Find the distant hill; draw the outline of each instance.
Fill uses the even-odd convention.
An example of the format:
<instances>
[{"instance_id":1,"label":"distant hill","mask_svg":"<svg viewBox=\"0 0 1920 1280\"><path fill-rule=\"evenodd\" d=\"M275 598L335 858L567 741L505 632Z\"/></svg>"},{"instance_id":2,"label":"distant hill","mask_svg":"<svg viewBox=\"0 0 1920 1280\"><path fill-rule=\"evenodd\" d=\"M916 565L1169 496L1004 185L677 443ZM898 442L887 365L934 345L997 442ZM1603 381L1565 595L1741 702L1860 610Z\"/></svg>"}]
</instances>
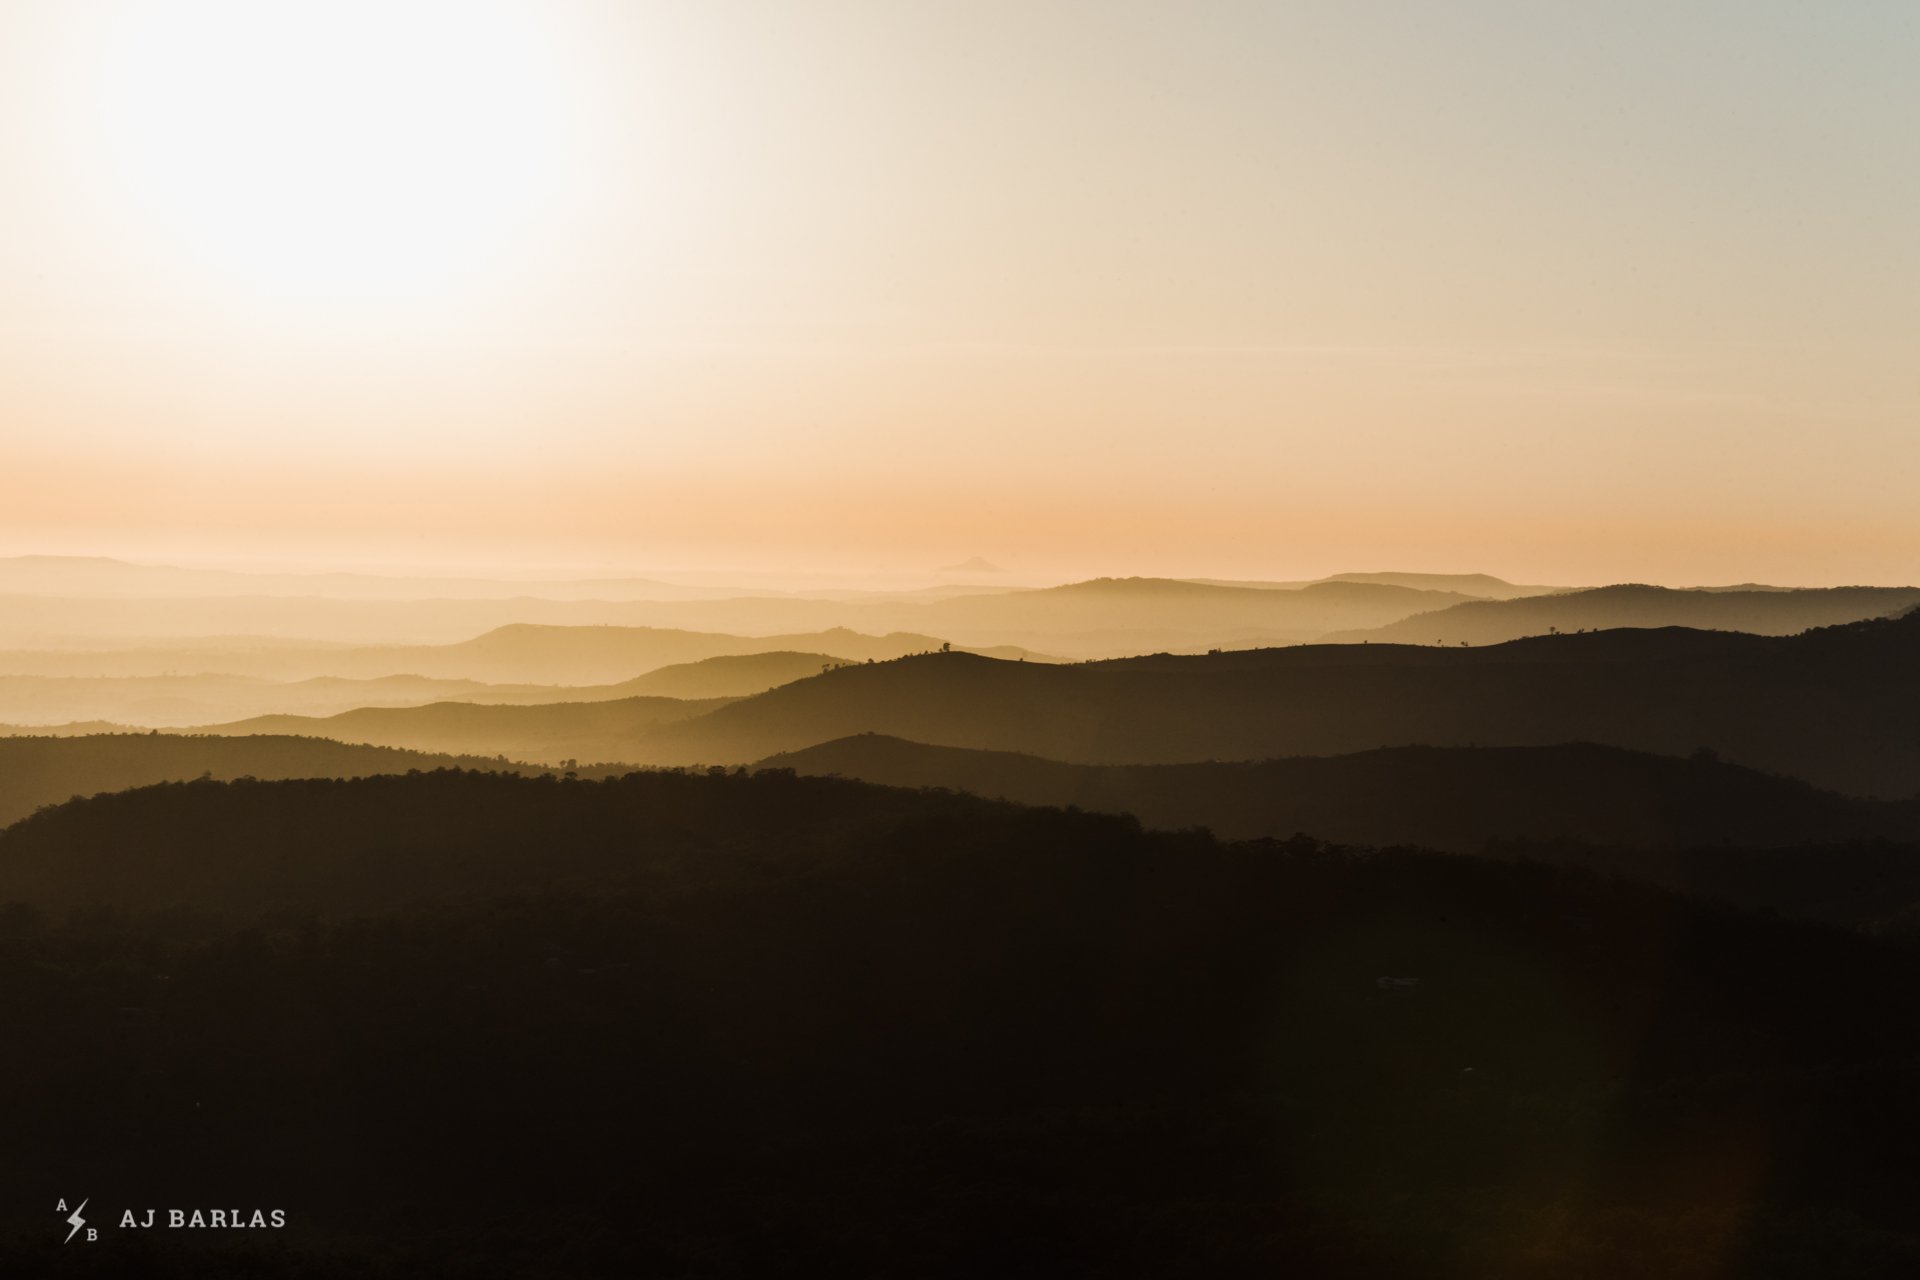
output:
<instances>
[{"instance_id":1,"label":"distant hill","mask_svg":"<svg viewBox=\"0 0 1920 1280\"><path fill-rule=\"evenodd\" d=\"M1639 585L1620 585L1523 599L1467 602L1368 629L1336 632L1324 638L1329 643L1486 644L1554 632L1631 628L1683 627L1778 635L1895 614L1920 602L1920 588L1851 587L1824 589L1678 589Z\"/></svg>"},{"instance_id":2,"label":"distant hill","mask_svg":"<svg viewBox=\"0 0 1920 1280\"><path fill-rule=\"evenodd\" d=\"M1005 572L1003 568L977 555L958 563L941 567L939 572L948 573L981 574L1001 574Z\"/></svg>"},{"instance_id":3,"label":"distant hill","mask_svg":"<svg viewBox=\"0 0 1920 1280\"><path fill-rule=\"evenodd\" d=\"M730 655L666 667L629 680L599 685L510 684L408 675L360 679L326 676L288 682L219 674L152 676L0 676L0 733L8 726L41 725L41 732L71 732L78 721L108 722L117 727L176 729L266 715L328 716L367 707L411 707L446 701L517 705L614 700L644 695L695 699L732 697L761 692L844 661L830 654L784 653Z\"/></svg>"},{"instance_id":4,"label":"distant hill","mask_svg":"<svg viewBox=\"0 0 1920 1280\"><path fill-rule=\"evenodd\" d=\"M1362 583L1395 586L1412 589L1449 592L1475 598L1507 599L1561 592L1570 589L1565 587L1517 585L1490 575L1477 573L1459 574L1389 572L1356 573L1335 574L1319 579L1296 581L1257 581L1210 579L1192 579L1212 585L1247 587L1274 590L1293 590L1329 582Z\"/></svg>"},{"instance_id":5,"label":"distant hill","mask_svg":"<svg viewBox=\"0 0 1920 1280\"><path fill-rule=\"evenodd\" d=\"M516 687L403 675L366 679L324 677L295 681L272 681L257 677L210 674L138 676L80 676L0 675L0 723L64 725L80 720L104 720L145 728L173 728L262 714L328 715L365 706L404 706L490 694L510 698L520 691ZM546 688L537 700L557 701L568 695Z\"/></svg>"},{"instance_id":6,"label":"distant hill","mask_svg":"<svg viewBox=\"0 0 1920 1280\"><path fill-rule=\"evenodd\" d=\"M920 629L925 603L851 604L833 600L735 594L712 600L702 591L690 599L553 599L530 595L466 598L305 595L117 595L57 596L0 593L0 646L10 650L68 649L75 646L136 648L212 635L241 635L349 646L451 644L503 626L623 627L749 635L794 635L842 628L866 632ZM817 646L799 642L781 647L803 649Z\"/></svg>"},{"instance_id":7,"label":"distant hill","mask_svg":"<svg viewBox=\"0 0 1920 1280\"><path fill-rule=\"evenodd\" d=\"M628 694L690 699L732 698L762 692L782 684L821 673L822 669L841 660L826 654L797 652L769 652L721 656L665 667L607 688Z\"/></svg>"},{"instance_id":8,"label":"distant hill","mask_svg":"<svg viewBox=\"0 0 1920 1280\"><path fill-rule=\"evenodd\" d=\"M1710 758L1676 758L1588 744L1465 748L1397 747L1333 757L1299 757L1256 762L1123 766L1074 765L1021 754L938 747L863 734L766 759L760 766L908 787L948 787L996 799L1133 814L1150 826L1172 829L1203 826L1226 838L1287 837L1301 832L1342 843L1415 846L1475 853L1501 841L1568 842L1653 848L1718 845L1759 848L1871 838L1920 840L1920 800L1889 802L1854 799Z\"/></svg>"},{"instance_id":9,"label":"distant hill","mask_svg":"<svg viewBox=\"0 0 1920 1280\"><path fill-rule=\"evenodd\" d=\"M1012 646L1084 659L1167 649L1195 650L1265 640L1312 640L1331 630L1369 628L1473 597L1449 591L1421 592L1386 582L1330 581L1279 591L1159 579L1104 579L1049 588L788 594L681 587L635 579L513 584L457 579L397 579L352 575L249 575L101 561L0 562L0 648L25 651L107 643L127 648L212 634L317 640L332 644L447 644L504 626L620 627L790 638L781 648L835 652L830 645L803 641L805 635L837 630L933 636L972 648ZM299 674L384 675L413 669L315 667ZM184 669L288 677L288 671L216 665ZM487 675L486 680L554 682L548 677ZM54 672L0 662L0 671L49 674ZM713 653L683 653L670 661L687 661ZM83 674L137 674L81 668Z\"/></svg>"},{"instance_id":10,"label":"distant hill","mask_svg":"<svg viewBox=\"0 0 1920 1280\"><path fill-rule=\"evenodd\" d=\"M932 636L900 634L870 636L842 629L806 635L757 638L646 627L568 627L513 625L495 629L473 639L450 645L356 650L353 661L361 666L506 683L595 684L628 680L658 668L718 656L773 652L821 652L848 661L889 658L937 649L942 642Z\"/></svg>"},{"instance_id":11,"label":"distant hill","mask_svg":"<svg viewBox=\"0 0 1920 1280\"><path fill-rule=\"evenodd\" d=\"M61 737L0 737L0 826L13 822L40 808L76 797L203 777L222 779L249 777L264 779L357 777L456 767L496 769L520 767L470 756L439 755L346 744L308 737L266 736L227 738L144 733Z\"/></svg>"},{"instance_id":12,"label":"distant hill","mask_svg":"<svg viewBox=\"0 0 1920 1280\"><path fill-rule=\"evenodd\" d=\"M1328 645L1186 657L1160 656L1065 666L999 662L955 653L836 670L656 731L627 758L656 763L744 763L865 732L940 745L1022 752L1075 763L1136 764L1342 754L1384 746L1550 745L1580 740L1676 756L1709 747L1730 761L1841 791L1904 799L1920 791L1920 615L1780 637L1670 629L1546 637L1466 650L1376 645Z\"/></svg>"},{"instance_id":13,"label":"distant hill","mask_svg":"<svg viewBox=\"0 0 1920 1280\"><path fill-rule=\"evenodd\" d=\"M661 624L751 634L785 633L825 625L845 626L869 634L895 632L938 637L972 650L1009 646L1079 659L1313 640L1331 630L1375 626L1471 598L1451 591L1425 591L1383 583L1325 582L1284 590L1224 585L1165 578L1106 578L1041 588L929 592L911 596L677 602L646 606ZM832 646L814 643L790 647L836 653Z\"/></svg>"},{"instance_id":14,"label":"distant hill","mask_svg":"<svg viewBox=\"0 0 1920 1280\"><path fill-rule=\"evenodd\" d=\"M376 679L398 675L499 684L588 685L624 682L662 667L718 656L778 652L818 653L848 662L890 658L939 648L943 640L919 634L868 635L842 629L794 635L751 636L648 627L513 625L497 628L463 641L445 644L368 646L291 644L254 639L194 644L153 644L133 648L0 651L0 671L16 675L150 678L172 674L210 673L287 681L321 678ZM1024 655L1020 649L987 649L1010 658Z\"/></svg>"},{"instance_id":15,"label":"distant hill","mask_svg":"<svg viewBox=\"0 0 1920 1280\"><path fill-rule=\"evenodd\" d=\"M599 763L620 760L623 750L643 742L661 726L725 706L730 699L685 700L661 697L630 697L617 700L528 705L495 705L449 702L404 708L366 708L328 717L266 716L225 724L196 727L192 732L219 736L302 735L418 751L504 757L553 764L569 759Z\"/></svg>"},{"instance_id":16,"label":"distant hill","mask_svg":"<svg viewBox=\"0 0 1920 1280\"><path fill-rule=\"evenodd\" d=\"M1132 654L1166 648L1238 647L1257 638L1307 640L1337 629L1375 626L1470 599L1456 592L1418 590L1404 586L1354 582L1321 582L1288 591L1159 578L1105 578L1047 588L954 598L923 605L921 628L971 645L993 641L1084 656Z\"/></svg>"},{"instance_id":17,"label":"distant hill","mask_svg":"<svg viewBox=\"0 0 1920 1280\"><path fill-rule=\"evenodd\" d=\"M875 637L841 629L803 635L749 637L645 627L568 627L513 625L495 629L473 639L451 645L357 649L350 660L364 669L398 669L416 673L505 683L592 684L621 682L663 667L721 656L776 652L818 652L848 661L891 658L938 649L943 642L931 636L897 633Z\"/></svg>"},{"instance_id":18,"label":"distant hill","mask_svg":"<svg viewBox=\"0 0 1920 1280\"><path fill-rule=\"evenodd\" d=\"M1566 590L1558 587L1539 585L1518 585L1487 574L1457 574L1377 572L1373 573L1344 573L1332 575L1324 581L1386 584L1425 590L1437 590L1493 599L1507 599L1541 595Z\"/></svg>"}]
</instances>

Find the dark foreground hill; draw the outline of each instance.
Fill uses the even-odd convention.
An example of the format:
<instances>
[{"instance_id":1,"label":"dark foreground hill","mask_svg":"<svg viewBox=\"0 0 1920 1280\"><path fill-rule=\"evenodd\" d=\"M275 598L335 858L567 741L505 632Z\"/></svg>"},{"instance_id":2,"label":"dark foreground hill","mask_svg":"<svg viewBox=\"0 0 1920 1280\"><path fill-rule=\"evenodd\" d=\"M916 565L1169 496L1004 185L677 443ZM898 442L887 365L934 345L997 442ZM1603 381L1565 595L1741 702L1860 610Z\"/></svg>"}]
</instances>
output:
<instances>
[{"instance_id":1,"label":"dark foreground hill","mask_svg":"<svg viewBox=\"0 0 1920 1280\"><path fill-rule=\"evenodd\" d=\"M1333 643L1493 644L1522 637L1599 629L1681 627L1780 635L1892 615L1920 603L1920 588L1852 587L1831 588L1679 589L1645 585L1617 585L1514 599L1469 601L1402 619L1372 629L1339 631L1324 638Z\"/></svg>"},{"instance_id":2,"label":"dark foreground hill","mask_svg":"<svg viewBox=\"0 0 1920 1280\"><path fill-rule=\"evenodd\" d=\"M1368 645L1321 646L1046 667L945 653L836 670L659 730L647 742L608 755L658 763L744 763L864 732L938 745L1021 752L1079 764L1173 763L1349 753L1384 746L1548 745L1580 740L1676 756L1707 748L1733 762L1845 792L1903 799L1920 793L1920 614L1782 638L1673 629L1554 636L1468 650Z\"/></svg>"},{"instance_id":3,"label":"dark foreground hill","mask_svg":"<svg viewBox=\"0 0 1920 1280\"><path fill-rule=\"evenodd\" d=\"M456 767L495 769L516 767L503 760L464 755L423 753L295 736L206 737L151 733L110 733L67 737L0 737L0 827L40 808L80 796L205 777L225 780L246 777L265 779L354 777Z\"/></svg>"},{"instance_id":4,"label":"dark foreground hill","mask_svg":"<svg viewBox=\"0 0 1920 1280\"><path fill-rule=\"evenodd\" d=\"M782 775L638 775L602 784L448 773L363 781L172 785L63 806L1 833L0 944L0 1083L8 1158L0 1167L6 1275L537 1276L741 1275L1904 1276L1914 1273L1920 982L1912 953L1888 943L1710 908L1634 886L1539 866L1146 833L1128 821ZM284 1211L286 1230L142 1230L117 1224L148 1206ZM68 1247L54 1197L83 1198L101 1239Z\"/></svg>"}]
</instances>

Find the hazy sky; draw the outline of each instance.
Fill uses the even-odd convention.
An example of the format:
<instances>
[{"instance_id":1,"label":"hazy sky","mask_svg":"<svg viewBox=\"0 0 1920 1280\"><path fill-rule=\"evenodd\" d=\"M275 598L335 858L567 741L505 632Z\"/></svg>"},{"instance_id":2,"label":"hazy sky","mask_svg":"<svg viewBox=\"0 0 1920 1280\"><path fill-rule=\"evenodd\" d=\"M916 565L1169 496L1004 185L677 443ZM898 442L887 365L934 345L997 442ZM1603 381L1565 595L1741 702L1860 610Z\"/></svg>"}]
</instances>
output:
<instances>
[{"instance_id":1,"label":"hazy sky","mask_svg":"<svg viewBox=\"0 0 1920 1280\"><path fill-rule=\"evenodd\" d=\"M1168 573L1288 577L1346 569L1480 569L1528 581L1915 581L1920 567L1920 6L1909 1L1224 3L865 2L663 4L0 0L0 550L215 558L894 570L983 556L1029 574Z\"/></svg>"}]
</instances>

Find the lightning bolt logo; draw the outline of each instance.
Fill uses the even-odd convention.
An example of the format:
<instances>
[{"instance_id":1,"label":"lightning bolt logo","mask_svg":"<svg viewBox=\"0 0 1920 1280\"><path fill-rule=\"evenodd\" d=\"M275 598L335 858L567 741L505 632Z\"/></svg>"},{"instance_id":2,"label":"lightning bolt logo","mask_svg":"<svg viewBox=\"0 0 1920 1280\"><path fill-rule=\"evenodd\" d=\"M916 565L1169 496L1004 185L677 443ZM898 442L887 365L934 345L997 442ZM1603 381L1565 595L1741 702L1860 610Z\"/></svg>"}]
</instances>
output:
<instances>
[{"instance_id":1,"label":"lightning bolt logo","mask_svg":"<svg viewBox=\"0 0 1920 1280\"><path fill-rule=\"evenodd\" d=\"M83 1199L80 1205L76 1207L72 1213L66 1220L72 1225L72 1229L63 1243L70 1243L79 1230L86 1224L81 1214L89 1200Z\"/></svg>"}]
</instances>

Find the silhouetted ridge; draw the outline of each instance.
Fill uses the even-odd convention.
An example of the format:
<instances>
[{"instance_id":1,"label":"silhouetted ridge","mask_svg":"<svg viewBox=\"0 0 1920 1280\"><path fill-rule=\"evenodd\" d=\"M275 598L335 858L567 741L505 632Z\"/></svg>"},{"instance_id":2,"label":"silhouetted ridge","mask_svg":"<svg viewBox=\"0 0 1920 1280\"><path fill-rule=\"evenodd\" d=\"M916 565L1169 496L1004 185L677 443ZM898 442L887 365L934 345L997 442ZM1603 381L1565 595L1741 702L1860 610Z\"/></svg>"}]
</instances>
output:
<instances>
[{"instance_id":1,"label":"silhouetted ridge","mask_svg":"<svg viewBox=\"0 0 1920 1280\"><path fill-rule=\"evenodd\" d=\"M1164 764L1350 753L1385 746L1538 746L1583 741L1676 757L1710 748L1728 761L1846 793L1906 799L1920 792L1920 627L1904 618L1783 638L1677 629L1541 637L1481 648L1333 645L1199 655L1156 655L1097 663L1041 666L944 654L852 667L791 684L655 731L628 756L644 763L746 763L864 732L935 745L1018 752L1079 764Z\"/></svg>"},{"instance_id":2,"label":"silhouetted ridge","mask_svg":"<svg viewBox=\"0 0 1920 1280\"><path fill-rule=\"evenodd\" d=\"M568 890L643 889L665 878L679 887L811 873L827 851L876 826L1018 814L1012 807L962 796L938 796L832 780L645 772L595 781L438 768L402 776L174 782L111 793L42 810L0 832L0 902L17 899L52 909L99 905L122 910L239 913L286 910L358 915L414 902Z\"/></svg>"},{"instance_id":3,"label":"silhouetted ridge","mask_svg":"<svg viewBox=\"0 0 1920 1280\"><path fill-rule=\"evenodd\" d=\"M0 1177L0 1264L39 1276L59 1243L44 1184L79 1183L110 1211L162 1195L188 1206L270 1196L295 1226L239 1259L230 1232L104 1237L84 1261L142 1275L395 1276L520 1272L530 1256L552 1277L859 1272L873 1274L1510 1275L1517 1246L1558 1275L1719 1274L1728 1241L1754 1240L1823 1274L1899 1275L1920 1246L1912 1226L1920 968L1907 948L1693 903L1637 886L1543 866L1144 831L1129 820L779 775L640 775L600 784L433 772L355 782L183 783L68 804L0 835L0 958L8 1030L0 1083L15 1100ZM617 1230L582 1230L582 1214L621 1214Z\"/></svg>"}]
</instances>

